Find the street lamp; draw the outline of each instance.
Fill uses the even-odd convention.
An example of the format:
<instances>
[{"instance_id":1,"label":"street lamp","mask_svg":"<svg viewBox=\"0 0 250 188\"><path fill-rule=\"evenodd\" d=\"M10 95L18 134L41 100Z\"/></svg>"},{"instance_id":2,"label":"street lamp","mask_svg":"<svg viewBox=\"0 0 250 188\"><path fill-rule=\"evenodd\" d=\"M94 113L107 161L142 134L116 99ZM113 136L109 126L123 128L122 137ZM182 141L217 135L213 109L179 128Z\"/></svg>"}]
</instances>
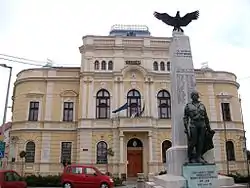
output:
<instances>
[{"instance_id":1,"label":"street lamp","mask_svg":"<svg viewBox=\"0 0 250 188\"><path fill-rule=\"evenodd\" d=\"M3 120L2 124L3 122L3 125L6 121L6 118L7 114L8 104L9 92L11 79L12 73L12 67L10 66L5 65L7 64L0 64L0 67L7 68L10 70L9 73L9 77L7 89L5 103L4 113Z\"/></svg>"},{"instance_id":2,"label":"street lamp","mask_svg":"<svg viewBox=\"0 0 250 188\"><path fill-rule=\"evenodd\" d=\"M227 140L228 142L227 137L227 128L226 123L224 117L225 117L225 113L223 109L220 109L223 111L221 112L222 114L223 127L224 133L224 140L225 144L224 142L226 157L226 165L227 175L229 175L230 171L230 167L228 157ZM225 97L224 93L222 93L219 95L218 96L222 98ZM222 105L221 102L220 105Z\"/></svg>"},{"instance_id":3,"label":"street lamp","mask_svg":"<svg viewBox=\"0 0 250 188\"><path fill-rule=\"evenodd\" d=\"M243 131L244 135L243 137L244 143L244 150L243 150L246 161L246 165L248 177L249 177L250 173L248 161L247 151L246 140L246 135L244 123L243 116L242 108L241 97L239 97L240 109L241 116L241 120L243 125L243 129L244 133Z\"/></svg>"}]
</instances>

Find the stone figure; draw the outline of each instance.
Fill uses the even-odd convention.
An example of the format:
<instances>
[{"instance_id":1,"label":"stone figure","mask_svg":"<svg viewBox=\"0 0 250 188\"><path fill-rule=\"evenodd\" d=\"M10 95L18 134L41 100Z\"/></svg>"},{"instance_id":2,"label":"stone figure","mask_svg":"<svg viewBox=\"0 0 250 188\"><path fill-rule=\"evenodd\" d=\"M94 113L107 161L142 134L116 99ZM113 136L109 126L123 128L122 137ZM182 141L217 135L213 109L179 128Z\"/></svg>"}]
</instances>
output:
<instances>
[{"instance_id":1,"label":"stone figure","mask_svg":"<svg viewBox=\"0 0 250 188\"><path fill-rule=\"evenodd\" d=\"M189 163L208 163L204 160L203 156L207 151L213 148L214 148L213 141L213 137L215 133L215 131L211 129L205 106L199 100L199 96L198 92L194 91L191 93L191 97L192 101L186 104L184 111L184 118L183 118L185 129L185 133L187 134L188 142L188 155Z\"/></svg>"},{"instance_id":2,"label":"stone figure","mask_svg":"<svg viewBox=\"0 0 250 188\"><path fill-rule=\"evenodd\" d=\"M173 17L171 16L166 13L162 13L154 12L154 16L158 19L165 23L166 24L174 27L173 31L179 31L183 32L183 29L181 29L182 26L186 26L194 20L197 20L199 17L199 12L198 10L190 13L187 13L185 16L181 17L180 16L179 12L178 10L175 17Z\"/></svg>"}]
</instances>

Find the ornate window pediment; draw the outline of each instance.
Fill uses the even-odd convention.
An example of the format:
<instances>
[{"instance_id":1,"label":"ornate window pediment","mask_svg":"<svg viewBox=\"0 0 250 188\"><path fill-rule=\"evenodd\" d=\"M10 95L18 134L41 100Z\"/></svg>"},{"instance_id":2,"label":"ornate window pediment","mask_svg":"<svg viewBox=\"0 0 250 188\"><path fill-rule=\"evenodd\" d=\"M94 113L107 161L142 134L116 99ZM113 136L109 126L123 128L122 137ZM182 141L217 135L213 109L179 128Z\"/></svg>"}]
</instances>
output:
<instances>
[{"instance_id":1,"label":"ornate window pediment","mask_svg":"<svg viewBox=\"0 0 250 188\"><path fill-rule=\"evenodd\" d=\"M30 92L26 94L26 97L29 98L40 98L44 96L44 93L38 92Z\"/></svg>"},{"instance_id":2,"label":"ornate window pediment","mask_svg":"<svg viewBox=\"0 0 250 188\"><path fill-rule=\"evenodd\" d=\"M61 98L62 97L77 97L78 95L75 91L71 90L66 90L60 93Z\"/></svg>"}]
</instances>

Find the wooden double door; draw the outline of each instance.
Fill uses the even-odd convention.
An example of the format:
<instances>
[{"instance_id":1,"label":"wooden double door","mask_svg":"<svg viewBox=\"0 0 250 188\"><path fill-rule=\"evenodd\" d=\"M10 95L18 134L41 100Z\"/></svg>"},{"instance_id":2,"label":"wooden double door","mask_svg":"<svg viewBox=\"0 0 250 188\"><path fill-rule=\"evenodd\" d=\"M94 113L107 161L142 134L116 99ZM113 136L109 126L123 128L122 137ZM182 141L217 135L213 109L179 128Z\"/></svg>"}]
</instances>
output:
<instances>
[{"instance_id":1,"label":"wooden double door","mask_svg":"<svg viewBox=\"0 0 250 188\"><path fill-rule=\"evenodd\" d=\"M143 171L143 152L142 148L136 147L132 147L134 148L128 148L127 153L127 162L128 160L127 169L127 176L130 177L137 177L137 173L142 173Z\"/></svg>"}]
</instances>

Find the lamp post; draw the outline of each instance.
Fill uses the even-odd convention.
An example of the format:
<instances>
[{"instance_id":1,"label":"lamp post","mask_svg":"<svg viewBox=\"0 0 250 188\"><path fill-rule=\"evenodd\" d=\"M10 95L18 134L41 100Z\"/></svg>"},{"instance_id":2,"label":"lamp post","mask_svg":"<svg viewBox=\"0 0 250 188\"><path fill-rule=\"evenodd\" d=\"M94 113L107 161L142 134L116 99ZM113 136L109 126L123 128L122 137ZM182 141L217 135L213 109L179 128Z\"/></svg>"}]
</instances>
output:
<instances>
[{"instance_id":1,"label":"lamp post","mask_svg":"<svg viewBox=\"0 0 250 188\"><path fill-rule=\"evenodd\" d=\"M11 79L12 73L12 67L10 66L5 65L7 64L0 64L0 67L7 68L11 71L9 71L9 76L7 89L5 103L4 111L3 122L2 121L3 125L6 121L7 112L8 108L8 104L9 92Z\"/></svg>"},{"instance_id":2,"label":"lamp post","mask_svg":"<svg viewBox=\"0 0 250 188\"><path fill-rule=\"evenodd\" d=\"M250 176L250 173L248 161L247 150L246 141L245 130L243 118L242 108L241 97L239 97L240 107L241 119L243 127L243 132L244 134L243 138L244 136L243 140L244 138L244 154L246 161L246 165L248 177Z\"/></svg>"},{"instance_id":3,"label":"lamp post","mask_svg":"<svg viewBox=\"0 0 250 188\"><path fill-rule=\"evenodd\" d=\"M225 148L226 158L226 162L227 174L228 176L230 172L229 165L228 156L227 141L227 130L226 123L224 118L226 114L225 113L223 109L221 109L222 111L222 119L223 123L224 135ZM222 93L218 96L221 97L226 96ZM222 108L222 105L221 106Z\"/></svg>"}]
</instances>

